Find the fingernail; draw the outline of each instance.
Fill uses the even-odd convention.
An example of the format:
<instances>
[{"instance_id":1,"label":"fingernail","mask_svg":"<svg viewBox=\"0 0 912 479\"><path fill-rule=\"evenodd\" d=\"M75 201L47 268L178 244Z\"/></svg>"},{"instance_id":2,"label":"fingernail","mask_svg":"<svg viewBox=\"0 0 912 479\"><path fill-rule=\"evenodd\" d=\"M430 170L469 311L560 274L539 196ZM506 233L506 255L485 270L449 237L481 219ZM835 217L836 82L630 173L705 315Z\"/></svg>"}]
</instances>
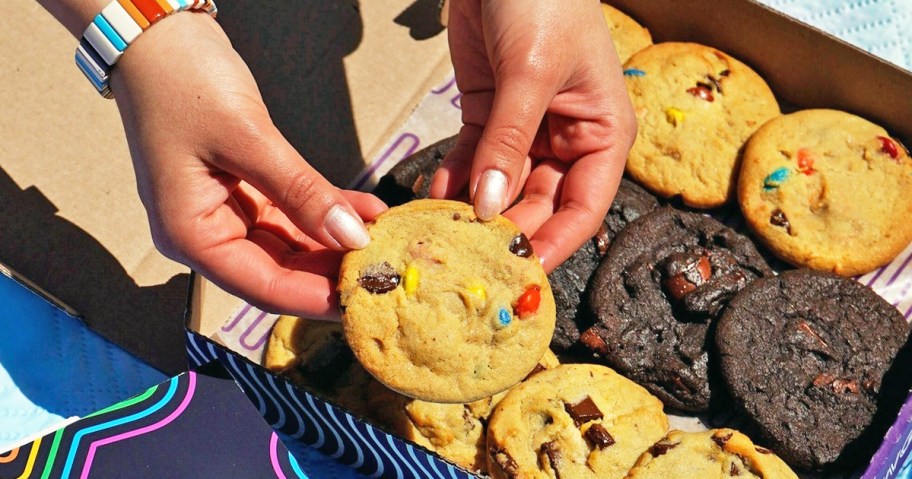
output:
<instances>
[{"instance_id":1,"label":"fingernail","mask_svg":"<svg viewBox=\"0 0 912 479\"><path fill-rule=\"evenodd\" d=\"M338 243L347 248L356 249L364 249L370 242L370 236L362 221L353 215L345 208L341 205L337 204L330 208L324 220L324 225L328 232Z\"/></svg>"},{"instance_id":2,"label":"fingernail","mask_svg":"<svg viewBox=\"0 0 912 479\"><path fill-rule=\"evenodd\" d=\"M486 221L495 218L502 210L505 199L507 186L507 178L501 171L494 169L489 169L484 172L479 180L474 198L475 211L477 216L482 220Z\"/></svg>"}]
</instances>

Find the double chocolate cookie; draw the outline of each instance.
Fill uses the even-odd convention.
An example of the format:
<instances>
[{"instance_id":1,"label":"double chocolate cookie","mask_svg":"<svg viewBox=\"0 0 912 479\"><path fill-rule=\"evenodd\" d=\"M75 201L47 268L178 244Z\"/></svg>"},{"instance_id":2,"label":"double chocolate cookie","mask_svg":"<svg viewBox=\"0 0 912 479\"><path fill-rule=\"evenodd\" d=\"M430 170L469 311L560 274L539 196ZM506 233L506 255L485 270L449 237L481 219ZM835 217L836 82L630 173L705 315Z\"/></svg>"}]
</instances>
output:
<instances>
[{"instance_id":1,"label":"double chocolate cookie","mask_svg":"<svg viewBox=\"0 0 912 479\"><path fill-rule=\"evenodd\" d=\"M590 288L590 306L598 322L581 335L580 341L593 355L644 386L669 406L687 411L705 411L710 405L710 385L708 371L709 336L712 326L732 296L756 278L772 275L772 271L750 240L712 218L665 207L630 223L615 239L606 257L594 274Z\"/></svg>"},{"instance_id":2,"label":"double chocolate cookie","mask_svg":"<svg viewBox=\"0 0 912 479\"><path fill-rule=\"evenodd\" d=\"M455 135L431 145L419 151L404 159L390 169L388 173L381 178L373 191L375 195L391 207L401 205L415 199L428 198L431 179L445 156L456 144L457 136Z\"/></svg>"},{"instance_id":3,"label":"double chocolate cookie","mask_svg":"<svg viewBox=\"0 0 912 479\"><path fill-rule=\"evenodd\" d=\"M795 270L754 282L733 299L719 323L716 338L723 377L735 402L756 425L762 437L788 462L803 469L817 469L847 465L853 460L868 457L894 418L909 387L909 326L896 309L868 288L854 281L831 274L806 270Z\"/></svg>"},{"instance_id":4,"label":"double chocolate cookie","mask_svg":"<svg viewBox=\"0 0 912 479\"><path fill-rule=\"evenodd\" d=\"M632 221L658 208L657 199L635 183L626 179L622 179L611 207L595 237L586 243L548 276L554 294L557 310L557 317L555 331L551 344L552 348L559 351L565 350L577 343L581 332L593 324L592 315L584 304L585 293L591 277L615 236Z\"/></svg>"}]
</instances>

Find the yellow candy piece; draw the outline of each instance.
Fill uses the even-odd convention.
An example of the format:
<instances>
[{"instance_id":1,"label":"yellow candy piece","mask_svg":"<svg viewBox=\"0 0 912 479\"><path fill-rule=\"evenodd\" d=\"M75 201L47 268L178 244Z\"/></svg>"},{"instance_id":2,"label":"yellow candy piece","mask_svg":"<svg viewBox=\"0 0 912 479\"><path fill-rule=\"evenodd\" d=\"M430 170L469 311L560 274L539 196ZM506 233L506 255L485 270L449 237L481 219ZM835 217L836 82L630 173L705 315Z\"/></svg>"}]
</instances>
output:
<instances>
[{"instance_id":1,"label":"yellow candy piece","mask_svg":"<svg viewBox=\"0 0 912 479\"><path fill-rule=\"evenodd\" d=\"M406 267L403 282L404 289L407 294L413 294L417 290L419 282L419 274L418 270L411 264Z\"/></svg>"},{"instance_id":2,"label":"yellow candy piece","mask_svg":"<svg viewBox=\"0 0 912 479\"><path fill-rule=\"evenodd\" d=\"M482 302L486 301L486 292L484 286L480 284L473 284L467 287L468 292L480 299Z\"/></svg>"},{"instance_id":3,"label":"yellow candy piece","mask_svg":"<svg viewBox=\"0 0 912 479\"><path fill-rule=\"evenodd\" d=\"M682 110L672 107L670 107L665 110L666 118L667 122L675 126L677 126L682 123L683 123L685 116L684 112Z\"/></svg>"}]
</instances>

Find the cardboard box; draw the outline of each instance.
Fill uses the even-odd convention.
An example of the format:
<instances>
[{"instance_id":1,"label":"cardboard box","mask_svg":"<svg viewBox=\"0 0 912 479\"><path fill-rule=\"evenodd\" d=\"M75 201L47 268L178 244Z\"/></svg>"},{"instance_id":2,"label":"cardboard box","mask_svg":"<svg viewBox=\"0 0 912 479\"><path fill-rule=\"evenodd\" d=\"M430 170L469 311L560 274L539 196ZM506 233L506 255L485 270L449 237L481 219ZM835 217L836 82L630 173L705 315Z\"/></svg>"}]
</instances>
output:
<instances>
[{"instance_id":1,"label":"cardboard box","mask_svg":"<svg viewBox=\"0 0 912 479\"><path fill-rule=\"evenodd\" d=\"M649 27L656 41L693 41L721 48L755 68L768 81L779 99L790 108L828 107L846 110L880 123L902 140L912 139L912 111L907 95L912 89L912 74L749 0L699 0L684 2L672 0L616 0L611 2ZM195 363L216 359L226 364L270 423L367 474L394 477L474 477L437 457L387 434L259 367L253 343L248 351L227 349L219 337L219 328L235 327L245 311L236 314L242 303L199 277L195 279L188 319L188 348ZM910 453L912 402L908 403L862 477L894 477ZM384 151L352 184L367 189L390 165L437 138L421 141L405 127L390 138ZM269 324L264 314L247 321L244 333L265 340ZM450 88L445 85L429 94L428 98ZM903 309L912 298L903 298ZM235 318L231 325L224 325L229 318Z\"/></svg>"},{"instance_id":2,"label":"cardboard box","mask_svg":"<svg viewBox=\"0 0 912 479\"><path fill-rule=\"evenodd\" d=\"M116 477L155 478L178 477L210 478L241 477L306 477L294 456L290 454L275 432L266 425L234 382L217 363L200 372L192 371L178 375L131 398L101 410L31 442L0 454L0 478L71 477Z\"/></svg>"}]
</instances>

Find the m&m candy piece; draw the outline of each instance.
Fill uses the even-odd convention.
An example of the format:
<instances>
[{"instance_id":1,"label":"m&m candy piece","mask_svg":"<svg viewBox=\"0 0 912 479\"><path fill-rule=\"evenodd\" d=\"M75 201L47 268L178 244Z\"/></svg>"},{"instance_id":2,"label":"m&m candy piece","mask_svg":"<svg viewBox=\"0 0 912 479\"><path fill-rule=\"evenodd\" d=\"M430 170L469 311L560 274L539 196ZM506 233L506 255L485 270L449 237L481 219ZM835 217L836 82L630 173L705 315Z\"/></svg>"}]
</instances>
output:
<instances>
[{"instance_id":1,"label":"m&m candy piece","mask_svg":"<svg viewBox=\"0 0 912 479\"><path fill-rule=\"evenodd\" d=\"M800 148L796 153L797 160L798 166L798 170L802 173L806 175L811 175L814 171L814 159L811 154L809 150L805 148Z\"/></svg>"},{"instance_id":2,"label":"m&m candy piece","mask_svg":"<svg viewBox=\"0 0 912 479\"><path fill-rule=\"evenodd\" d=\"M410 264L406 268L404 275L403 282L403 286L407 294L413 294L417 290L419 282L419 273L416 267Z\"/></svg>"},{"instance_id":3,"label":"m&m candy piece","mask_svg":"<svg viewBox=\"0 0 912 479\"><path fill-rule=\"evenodd\" d=\"M898 148L896 144L891 138L882 136L877 137L881 142L881 151L889 155L894 160L899 158L899 152Z\"/></svg>"},{"instance_id":4,"label":"m&m candy piece","mask_svg":"<svg viewBox=\"0 0 912 479\"><path fill-rule=\"evenodd\" d=\"M533 314L538 310L541 301L540 286L535 285L528 288L519 298L515 310L520 319L524 319Z\"/></svg>"},{"instance_id":5,"label":"m&m candy piece","mask_svg":"<svg viewBox=\"0 0 912 479\"><path fill-rule=\"evenodd\" d=\"M763 189L769 191L777 188L788 178L789 174L789 168L782 167L775 170L768 175L764 180L764 184Z\"/></svg>"},{"instance_id":6,"label":"m&m candy piece","mask_svg":"<svg viewBox=\"0 0 912 479\"><path fill-rule=\"evenodd\" d=\"M685 116L684 112L682 110L672 107L670 107L665 110L666 117L666 121L672 125L677 126L683 123Z\"/></svg>"},{"instance_id":7,"label":"m&m candy piece","mask_svg":"<svg viewBox=\"0 0 912 479\"><path fill-rule=\"evenodd\" d=\"M500 326L508 326L512 320L512 316L509 311L505 308L500 308L498 315L498 319Z\"/></svg>"},{"instance_id":8,"label":"m&m candy piece","mask_svg":"<svg viewBox=\"0 0 912 479\"><path fill-rule=\"evenodd\" d=\"M631 69L627 69L623 70L623 75L625 76L636 77L646 76L646 72L638 69L632 68Z\"/></svg>"}]
</instances>

